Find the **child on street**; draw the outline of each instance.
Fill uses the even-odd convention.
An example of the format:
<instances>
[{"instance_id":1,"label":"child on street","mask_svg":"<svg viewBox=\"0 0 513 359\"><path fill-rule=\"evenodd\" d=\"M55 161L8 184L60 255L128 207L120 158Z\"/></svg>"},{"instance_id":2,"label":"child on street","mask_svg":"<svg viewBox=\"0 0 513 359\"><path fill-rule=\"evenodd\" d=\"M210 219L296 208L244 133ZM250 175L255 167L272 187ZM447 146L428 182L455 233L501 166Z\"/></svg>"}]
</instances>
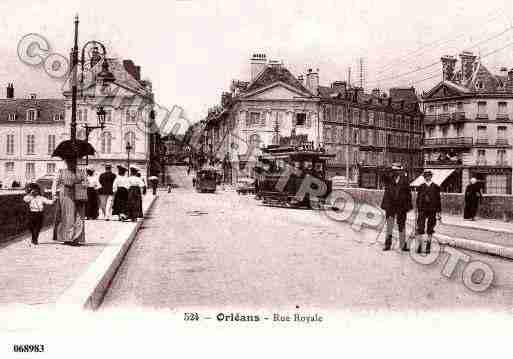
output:
<instances>
[{"instance_id":1,"label":"child on street","mask_svg":"<svg viewBox=\"0 0 513 359\"><path fill-rule=\"evenodd\" d=\"M31 183L27 188L28 194L24 196L24 202L28 203L29 209L28 227L31 233L31 240L32 244L37 245L38 243L38 238L43 224L44 214L44 204L53 204L55 200L50 200L45 197L41 195L41 190L39 186L35 183Z\"/></svg>"}]
</instances>

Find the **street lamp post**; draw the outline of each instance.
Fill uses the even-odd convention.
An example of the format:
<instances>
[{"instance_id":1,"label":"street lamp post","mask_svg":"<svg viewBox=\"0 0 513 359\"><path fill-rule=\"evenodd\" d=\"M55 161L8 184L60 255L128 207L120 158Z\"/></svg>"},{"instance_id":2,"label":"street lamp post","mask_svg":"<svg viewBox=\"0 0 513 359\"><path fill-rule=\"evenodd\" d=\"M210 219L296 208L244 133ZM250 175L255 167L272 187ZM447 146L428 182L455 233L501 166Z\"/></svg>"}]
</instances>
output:
<instances>
[{"instance_id":1,"label":"street lamp post","mask_svg":"<svg viewBox=\"0 0 513 359\"><path fill-rule=\"evenodd\" d=\"M132 150L133 146L127 141L125 148L127 152L127 161L128 173L130 170L130 151Z\"/></svg>"},{"instance_id":2,"label":"street lamp post","mask_svg":"<svg viewBox=\"0 0 513 359\"><path fill-rule=\"evenodd\" d=\"M98 125L96 126L89 126L88 124L84 124L83 127L85 128L86 142L90 141L89 140L89 133L95 129L99 129L103 130L105 126L105 117L106 113L103 107L104 106L100 106L97 111L97 115ZM88 165L88 155L86 155L86 165Z\"/></svg>"},{"instance_id":3,"label":"street lamp post","mask_svg":"<svg viewBox=\"0 0 513 359\"><path fill-rule=\"evenodd\" d=\"M77 78L78 56L78 29L79 19L78 14L75 16L74 27L74 45L72 49L71 55L72 87L72 94L71 117L71 131L70 135L72 144L76 144L76 131L77 123L76 119L77 111ZM74 164L72 169L75 173L76 171L77 158L72 159Z\"/></svg>"}]
</instances>

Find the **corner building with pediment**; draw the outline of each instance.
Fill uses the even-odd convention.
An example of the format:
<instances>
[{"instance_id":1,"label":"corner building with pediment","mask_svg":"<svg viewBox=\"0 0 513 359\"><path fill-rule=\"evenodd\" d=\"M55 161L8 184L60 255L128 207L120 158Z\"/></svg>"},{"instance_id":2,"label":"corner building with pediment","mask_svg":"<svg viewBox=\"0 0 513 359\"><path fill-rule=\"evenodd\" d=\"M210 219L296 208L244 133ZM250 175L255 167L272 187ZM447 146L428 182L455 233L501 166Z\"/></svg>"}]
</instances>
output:
<instances>
[{"instance_id":1,"label":"corner building with pediment","mask_svg":"<svg viewBox=\"0 0 513 359\"><path fill-rule=\"evenodd\" d=\"M511 139L513 134L513 69L502 68L499 73L493 73L483 64L479 58L470 52L464 52L459 55L459 60L451 56L441 57L443 80L422 96L425 119L425 137L423 145L424 159L424 167L432 170L442 181L442 190L449 192L463 192L473 176L483 184L484 193L495 194L512 194L512 167L513 155Z\"/></svg>"}]
</instances>

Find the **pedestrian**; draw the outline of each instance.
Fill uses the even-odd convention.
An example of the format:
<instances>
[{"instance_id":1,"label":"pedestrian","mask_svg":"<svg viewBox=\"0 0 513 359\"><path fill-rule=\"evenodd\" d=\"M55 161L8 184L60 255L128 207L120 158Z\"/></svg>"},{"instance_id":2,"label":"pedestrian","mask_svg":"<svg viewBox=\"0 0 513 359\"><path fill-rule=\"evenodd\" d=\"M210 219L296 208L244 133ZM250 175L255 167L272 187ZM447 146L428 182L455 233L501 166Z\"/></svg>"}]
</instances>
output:
<instances>
[{"instance_id":1,"label":"pedestrian","mask_svg":"<svg viewBox=\"0 0 513 359\"><path fill-rule=\"evenodd\" d=\"M98 179L94 174L94 170L90 169L86 169L87 179L87 194L86 215L86 219L93 220L98 219L99 211L99 207L98 192L97 192L100 187Z\"/></svg>"},{"instance_id":2,"label":"pedestrian","mask_svg":"<svg viewBox=\"0 0 513 359\"><path fill-rule=\"evenodd\" d=\"M142 207L142 192L144 184L141 178L137 174L138 172L136 168L130 168L130 175L128 178L129 187L128 192L128 218L132 221L136 221L137 218L143 218Z\"/></svg>"},{"instance_id":3,"label":"pedestrian","mask_svg":"<svg viewBox=\"0 0 513 359\"><path fill-rule=\"evenodd\" d=\"M407 217L407 212L413 208L412 202L412 198L407 177L401 164L393 163L391 173L384 178L385 185L385 189L381 205L381 209L385 210L386 226L386 232L385 245L383 251L391 250L392 244L394 221L397 225L399 234L399 246L402 251L409 251L408 244L406 240L405 225Z\"/></svg>"},{"instance_id":4,"label":"pedestrian","mask_svg":"<svg viewBox=\"0 0 513 359\"><path fill-rule=\"evenodd\" d=\"M53 240L61 242L71 245L79 245L85 241L84 221L87 196L83 197L82 189L85 193L87 181L85 172L76 168L76 160L72 156L68 157L64 157L66 168L60 169L52 188L53 199L58 192L58 197L56 203L56 212L53 236Z\"/></svg>"},{"instance_id":5,"label":"pedestrian","mask_svg":"<svg viewBox=\"0 0 513 359\"><path fill-rule=\"evenodd\" d=\"M482 199L481 186L477 182L476 178L470 178L470 184L466 187L465 194L464 219L467 220L474 220L478 210L479 203Z\"/></svg>"},{"instance_id":6,"label":"pedestrian","mask_svg":"<svg viewBox=\"0 0 513 359\"><path fill-rule=\"evenodd\" d=\"M432 173L430 170L426 170L423 174L425 182L418 187L417 200L416 202L418 214L417 223L417 228L416 232L418 241L417 253L422 253L424 241L426 244L425 248L425 253L429 255L430 251L432 238L437 219L441 221L441 207L440 188L436 183L432 182ZM427 241L422 240L422 236L427 232ZM426 220L427 222L427 229L426 226Z\"/></svg>"},{"instance_id":7,"label":"pedestrian","mask_svg":"<svg viewBox=\"0 0 513 359\"><path fill-rule=\"evenodd\" d=\"M124 166L118 166L118 174L115 179L113 183L114 200L113 201L113 209L112 214L118 216L119 221L124 221L127 219L128 209L128 192L129 186L128 177L126 176L127 170Z\"/></svg>"},{"instance_id":8,"label":"pedestrian","mask_svg":"<svg viewBox=\"0 0 513 359\"><path fill-rule=\"evenodd\" d=\"M143 183L142 194L143 196L146 195L147 191L147 187L146 183L139 170L137 170L136 175L136 176L140 178Z\"/></svg>"},{"instance_id":9,"label":"pedestrian","mask_svg":"<svg viewBox=\"0 0 513 359\"><path fill-rule=\"evenodd\" d=\"M102 173L99 178L99 183L101 187L98 191L99 195L99 199L100 205L99 207L101 212L102 218L106 220L110 220L112 215L113 197L113 185L116 175L112 171L112 166L109 164L105 164L105 172Z\"/></svg>"},{"instance_id":10,"label":"pedestrian","mask_svg":"<svg viewBox=\"0 0 513 359\"><path fill-rule=\"evenodd\" d=\"M154 196L157 194L158 178L157 176L151 176L149 179L150 184L152 188L152 192Z\"/></svg>"},{"instance_id":11,"label":"pedestrian","mask_svg":"<svg viewBox=\"0 0 513 359\"><path fill-rule=\"evenodd\" d=\"M28 227L31 233L31 240L32 244L37 245L38 243L38 238L43 225L44 215L44 204L48 205L53 204L55 200L51 200L41 195L41 190L39 186L35 183L31 183L27 189L27 193L23 198L26 203L28 203L29 209L28 223Z\"/></svg>"}]
</instances>

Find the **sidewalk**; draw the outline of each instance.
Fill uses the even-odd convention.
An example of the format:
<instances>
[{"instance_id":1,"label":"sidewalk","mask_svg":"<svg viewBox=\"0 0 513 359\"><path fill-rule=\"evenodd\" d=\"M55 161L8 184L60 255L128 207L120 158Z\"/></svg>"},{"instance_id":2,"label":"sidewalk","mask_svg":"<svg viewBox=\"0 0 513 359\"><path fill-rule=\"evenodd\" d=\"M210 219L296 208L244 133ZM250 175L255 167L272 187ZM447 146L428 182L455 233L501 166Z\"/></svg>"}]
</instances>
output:
<instances>
[{"instance_id":1,"label":"sidewalk","mask_svg":"<svg viewBox=\"0 0 513 359\"><path fill-rule=\"evenodd\" d=\"M86 244L78 247L63 245L52 240L52 228L48 229L41 233L38 246L32 245L27 235L0 245L1 268L0 277L0 306L11 304L19 304L35 306L52 306L61 301L63 296L78 285L84 286L83 277L88 272L101 272L108 268L110 273L97 273L105 281L105 275L113 275L117 267L113 270L112 266L114 257L105 255L114 251L119 254L121 249L127 249L142 222L127 222L96 220L86 221ZM143 197L143 213L147 214L156 198L150 194ZM103 257L112 262L106 266L99 266L98 260ZM99 283L87 283L86 287L95 289ZM88 298L76 298L85 301Z\"/></svg>"}]
</instances>

